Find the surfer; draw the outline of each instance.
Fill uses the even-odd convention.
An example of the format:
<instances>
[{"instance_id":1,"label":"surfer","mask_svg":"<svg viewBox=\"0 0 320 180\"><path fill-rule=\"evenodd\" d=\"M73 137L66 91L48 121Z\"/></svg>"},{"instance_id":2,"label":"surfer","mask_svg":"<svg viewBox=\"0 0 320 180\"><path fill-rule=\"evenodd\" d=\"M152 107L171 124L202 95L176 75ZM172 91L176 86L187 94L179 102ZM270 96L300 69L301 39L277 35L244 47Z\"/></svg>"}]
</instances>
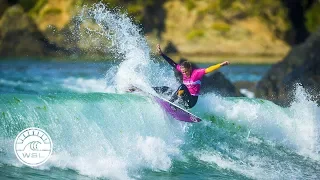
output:
<instances>
[{"instance_id":1,"label":"surfer","mask_svg":"<svg viewBox=\"0 0 320 180\"><path fill-rule=\"evenodd\" d=\"M159 44L157 44L157 50L158 54L162 56L170 65L178 71L182 73L183 79L183 84L181 84L172 96L170 100L172 102L176 101L177 99L182 100L181 104L185 106L186 109L191 108L195 106L197 102L200 91L201 84L201 80L205 74L211 73L212 72L218 69L223 66L225 66L231 64L227 61L211 66L207 68L200 68L198 69L192 68L191 62L185 61L180 64L175 63L174 61L163 53Z\"/></svg>"}]
</instances>

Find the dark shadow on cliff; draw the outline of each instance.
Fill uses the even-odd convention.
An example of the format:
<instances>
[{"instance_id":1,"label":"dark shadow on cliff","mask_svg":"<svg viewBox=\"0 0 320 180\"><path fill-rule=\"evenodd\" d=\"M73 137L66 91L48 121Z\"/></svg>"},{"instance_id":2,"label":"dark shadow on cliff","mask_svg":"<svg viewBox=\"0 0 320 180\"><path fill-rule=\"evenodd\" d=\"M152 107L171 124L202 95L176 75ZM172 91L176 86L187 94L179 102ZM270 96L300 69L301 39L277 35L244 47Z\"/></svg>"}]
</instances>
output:
<instances>
[{"instance_id":1,"label":"dark shadow on cliff","mask_svg":"<svg viewBox=\"0 0 320 180\"><path fill-rule=\"evenodd\" d=\"M291 31L289 31L286 39L289 44L294 45L302 43L306 40L309 35L309 32L306 27L305 22L305 15L307 10L315 3L317 3L317 0L282 0L283 4L288 8L288 17L291 22L292 27Z\"/></svg>"},{"instance_id":2,"label":"dark shadow on cliff","mask_svg":"<svg viewBox=\"0 0 320 180\"><path fill-rule=\"evenodd\" d=\"M151 5L147 4L143 9L143 13L142 14L143 16L142 23L144 27L144 31L145 33L149 33L156 29L156 34L158 38L162 38L161 37L162 32L165 30L165 24L164 22L166 18L166 12L163 6L165 2L165 0L157 0L150 4Z\"/></svg>"}]
</instances>

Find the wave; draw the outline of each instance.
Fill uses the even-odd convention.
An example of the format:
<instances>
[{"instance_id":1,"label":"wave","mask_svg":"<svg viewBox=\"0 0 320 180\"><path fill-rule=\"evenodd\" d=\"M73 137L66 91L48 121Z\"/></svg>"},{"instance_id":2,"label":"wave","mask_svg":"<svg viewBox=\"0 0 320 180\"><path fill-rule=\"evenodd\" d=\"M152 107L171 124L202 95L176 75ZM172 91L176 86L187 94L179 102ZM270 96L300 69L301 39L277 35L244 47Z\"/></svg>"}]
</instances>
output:
<instances>
[{"instance_id":1,"label":"wave","mask_svg":"<svg viewBox=\"0 0 320 180\"><path fill-rule=\"evenodd\" d=\"M183 125L175 121L168 121L169 117L164 114L157 104L149 99L141 96L125 94L113 94L92 93L88 94L40 95L9 95L1 96L1 111L0 134L3 144L4 141L13 143L15 136L22 130L29 127L38 127L44 129L50 135L54 145L54 153L46 166L66 167L79 170L82 173L96 176L105 175L109 177L124 175L128 174L127 169L138 169L142 167L148 167L155 170L167 170L171 167L172 161L172 156L177 156L180 152L179 147L183 141ZM11 154L11 156L5 158L5 162L11 164L16 164L16 159L12 157L11 147L4 150L6 154ZM100 171L103 169L110 169L107 171ZM148 107L147 111L143 110Z\"/></svg>"},{"instance_id":2,"label":"wave","mask_svg":"<svg viewBox=\"0 0 320 180\"><path fill-rule=\"evenodd\" d=\"M19 165L12 149L15 136L22 130L29 127L38 127L45 130L51 137L54 145L52 157L46 162L44 167L55 167L73 169L82 174L94 177L107 177L113 179L129 179L142 170L147 169L154 171L169 171L177 160L188 164L189 159L196 158L199 163L214 164L221 168L226 168L248 177L263 179L263 175L254 175L258 172L272 173L273 177L285 177L293 173L289 168L276 169L277 163L283 163L290 166L298 166L291 156L299 159L299 155L317 159L319 155L315 151L318 144L314 128L312 123L315 119L309 118L303 122L303 127L294 126L302 115L292 112L306 102L294 104L288 109L282 108L266 100L243 98L222 98L218 96L208 95L201 98L199 103L192 111L204 119L202 123L190 124L172 120L151 97L133 94L94 93L82 94L70 93L68 94L34 95L13 94L1 95L1 101L0 142L4 156L1 163ZM281 162L285 156L290 160ZM208 103L209 98L212 106L202 104ZM306 111L303 117L311 115Z\"/></svg>"},{"instance_id":3,"label":"wave","mask_svg":"<svg viewBox=\"0 0 320 180\"><path fill-rule=\"evenodd\" d=\"M267 100L247 98L223 98L209 93L199 100L199 107L204 112L213 114L226 120L230 124L235 124L241 127L245 127L245 132L248 138L252 136L260 137L266 140L271 144L283 145L284 146L293 149L301 155L310 157L314 159L319 159L320 145L320 109L318 105L309 99L307 94L302 87L297 87L295 100L289 107L283 108Z\"/></svg>"}]
</instances>

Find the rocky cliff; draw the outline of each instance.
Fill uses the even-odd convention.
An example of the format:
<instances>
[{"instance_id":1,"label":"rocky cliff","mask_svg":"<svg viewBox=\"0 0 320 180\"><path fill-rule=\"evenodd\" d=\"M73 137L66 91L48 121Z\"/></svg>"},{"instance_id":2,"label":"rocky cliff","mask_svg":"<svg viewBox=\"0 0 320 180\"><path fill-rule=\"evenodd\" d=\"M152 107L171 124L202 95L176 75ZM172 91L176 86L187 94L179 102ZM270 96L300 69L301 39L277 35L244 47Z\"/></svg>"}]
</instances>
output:
<instances>
[{"instance_id":1,"label":"rocky cliff","mask_svg":"<svg viewBox=\"0 0 320 180\"><path fill-rule=\"evenodd\" d=\"M320 53L319 49L320 45L320 29L311 35L304 43L297 46L293 48L284 60L274 65L258 84L256 92L257 97L260 97L272 100L282 105L286 105L292 101L294 94L292 94L296 85L298 84L302 85L311 96L311 99L315 100L320 104L320 61Z\"/></svg>"},{"instance_id":2,"label":"rocky cliff","mask_svg":"<svg viewBox=\"0 0 320 180\"><path fill-rule=\"evenodd\" d=\"M247 56L276 56L280 58L286 55L290 48L288 44L294 42L293 38L297 37L300 42L304 41L309 31L313 31L320 22L320 18L318 14L320 7L320 3L315 0L274 1L264 0L241 1L231 0L203 0L195 1L189 0L185 1L177 0L153 0L149 1L131 0L102 0L102 2L108 4L109 8L122 7L120 11L126 11L137 23L141 25L152 45L159 42L163 45L172 44L178 53L188 56L207 56L218 55ZM60 47L65 46L77 50L72 52L83 52L88 51L87 46L83 49L81 45L76 45L75 39L63 40L69 37L71 24L74 16L80 13L84 5L89 6L98 1L92 0L12 0L14 1L0 0L0 16L7 20L0 20L19 25L13 20L8 20L12 16L4 16L5 11L9 11L11 5L20 5L25 13L24 19L28 18L27 22L32 22L38 30L50 44L55 44ZM19 36L20 49L28 44L28 40L24 44L23 39L30 39L27 34L22 38ZM5 26L10 24L1 23L0 29L9 29ZM14 55L15 50L10 54L2 54L2 56ZM99 54L100 50L88 50ZM4 53L7 47L0 47ZM16 54L16 56L22 56L26 54ZM88 43L91 39L83 40Z\"/></svg>"},{"instance_id":3,"label":"rocky cliff","mask_svg":"<svg viewBox=\"0 0 320 180\"><path fill-rule=\"evenodd\" d=\"M67 55L68 50L59 47L53 43L49 43L48 40L38 28L33 19L28 16L20 5L14 5L5 11L0 22L0 56L4 57L27 56L40 57L51 56L55 56L58 54Z\"/></svg>"}]
</instances>

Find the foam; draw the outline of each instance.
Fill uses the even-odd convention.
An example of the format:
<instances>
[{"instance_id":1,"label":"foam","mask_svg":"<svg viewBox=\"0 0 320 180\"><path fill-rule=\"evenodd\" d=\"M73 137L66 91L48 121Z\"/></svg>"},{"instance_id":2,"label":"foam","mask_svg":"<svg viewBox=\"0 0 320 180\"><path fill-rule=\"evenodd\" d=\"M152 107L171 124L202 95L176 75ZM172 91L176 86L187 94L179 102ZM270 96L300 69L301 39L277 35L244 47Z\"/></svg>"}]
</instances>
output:
<instances>
[{"instance_id":1,"label":"foam","mask_svg":"<svg viewBox=\"0 0 320 180\"><path fill-rule=\"evenodd\" d=\"M83 93L94 92L107 92L112 90L108 90L106 86L105 79L92 79L78 78L70 77L63 80L63 87L72 91Z\"/></svg>"},{"instance_id":2,"label":"foam","mask_svg":"<svg viewBox=\"0 0 320 180\"><path fill-rule=\"evenodd\" d=\"M320 143L319 138L320 117L319 115L320 109L315 102L311 101L303 88L298 86L295 92L295 101L287 108L283 108L274 104L271 101L255 99L251 100L243 98L223 98L214 94L207 94L200 98L195 111L200 111L203 113L210 113L220 117L224 117L226 121L233 122L246 128L251 134L253 136L263 137L263 139L294 150L300 154L315 159L319 159L319 147Z\"/></svg>"},{"instance_id":3,"label":"foam","mask_svg":"<svg viewBox=\"0 0 320 180\"><path fill-rule=\"evenodd\" d=\"M24 166L15 156L13 146L15 128L22 127L38 126L49 134L53 142L53 152L51 157L44 165L34 168L42 170L46 170L52 167L57 167L63 169L72 169L83 175L94 177L104 177L112 179L129 179L144 169L149 169L155 171L169 171L172 166L174 160L182 156L180 148L184 141L185 127L180 122L171 120L161 109L158 104L148 99L133 95L105 94L103 95L94 93L87 95L75 95L77 98L67 96L46 98L34 95L14 96L21 100L21 109L10 108L16 105L8 103L4 110L6 113L6 130L2 132L0 141L1 147L1 163L17 166ZM99 101L80 101L79 97L86 99L92 98L92 96L99 97ZM33 107L43 106L44 102L47 109L34 109ZM148 111L141 111L141 109L148 107ZM10 112L11 116L7 116ZM7 99L12 99L11 96Z\"/></svg>"}]
</instances>

